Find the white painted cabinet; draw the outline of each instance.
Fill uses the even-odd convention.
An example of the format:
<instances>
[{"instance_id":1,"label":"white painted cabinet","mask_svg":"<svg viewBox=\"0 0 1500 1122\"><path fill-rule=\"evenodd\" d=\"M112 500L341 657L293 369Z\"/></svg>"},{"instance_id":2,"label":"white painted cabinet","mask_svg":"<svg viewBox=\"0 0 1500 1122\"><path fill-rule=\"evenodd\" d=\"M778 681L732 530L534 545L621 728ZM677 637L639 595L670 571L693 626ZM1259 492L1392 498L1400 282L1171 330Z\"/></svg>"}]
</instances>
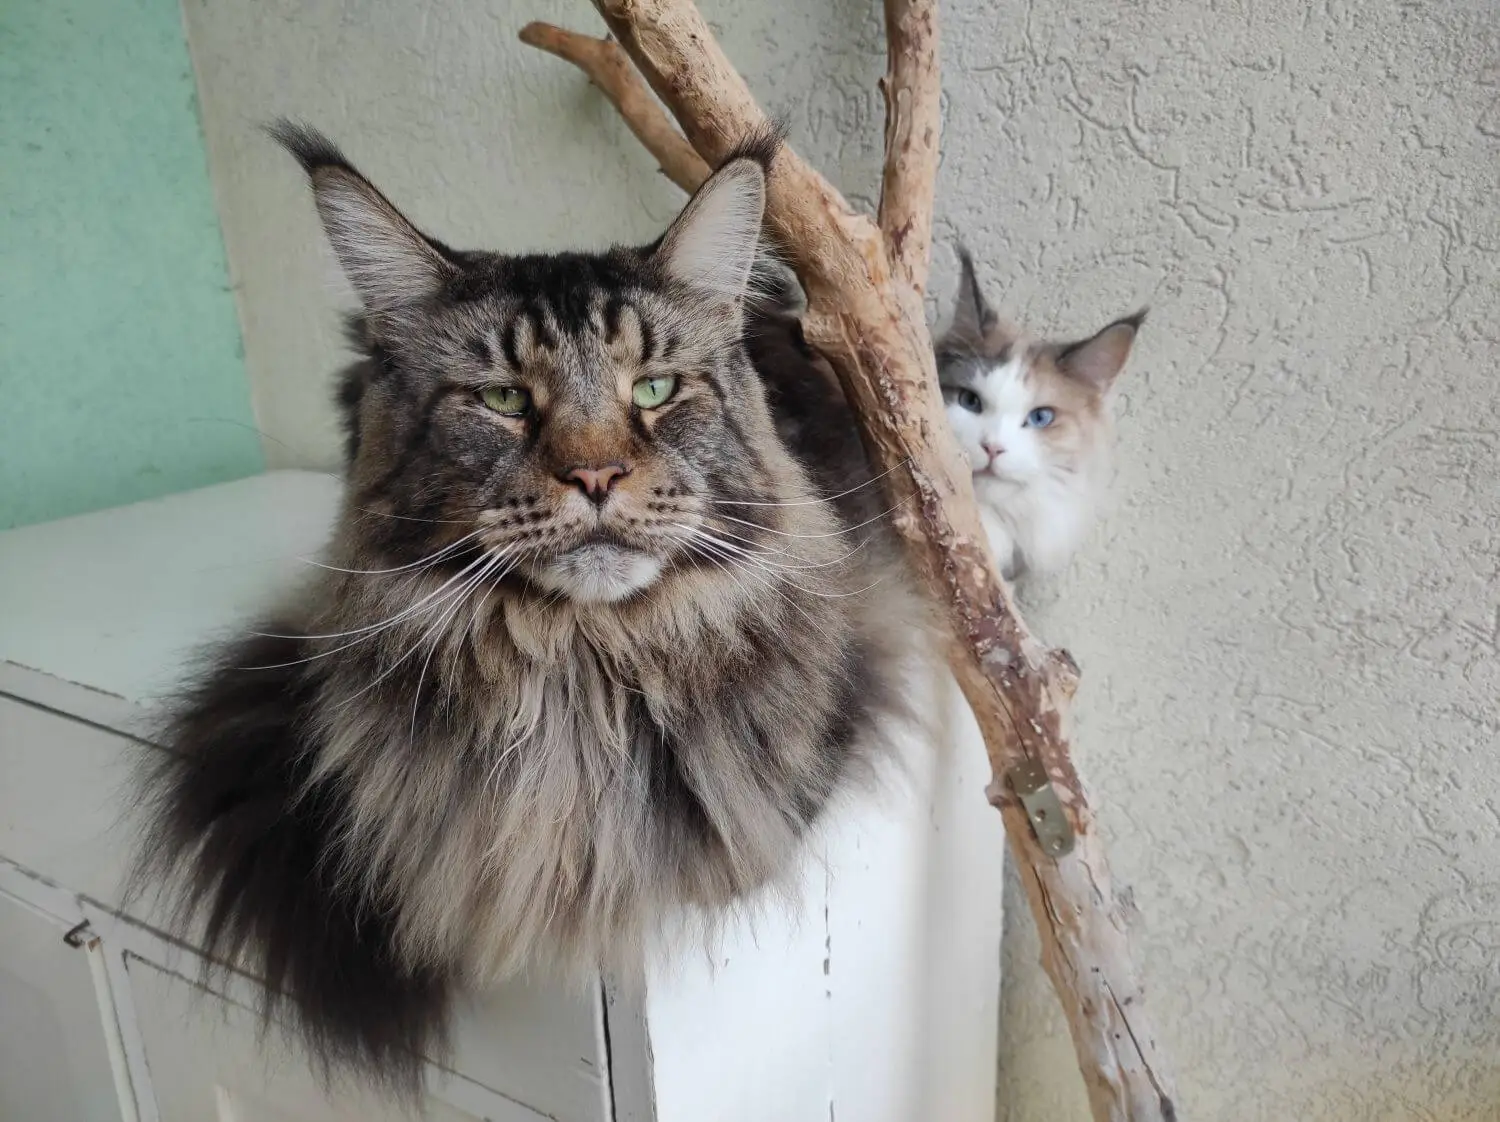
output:
<instances>
[{"instance_id":1,"label":"white painted cabinet","mask_svg":"<svg viewBox=\"0 0 1500 1122\"><path fill-rule=\"evenodd\" d=\"M62 932L51 918L0 893L0 1051L0 1119L67 1118L85 1122L111 1122L121 1117L106 1035L97 1012L99 1006L88 952L81 952L63 941Z\"/></svg>"},{"instance_id":2,"label":"white painted cabinet","mask_svg":"<svg viewBox=\"0 0 1500 1122\"><path fill-rule=\"evenodd\" d=\"M387 1122L414 1113L345 1081L326 1091L298 1055L274 1037L262 1040L248 980L205 990L195 954L164 937L159 917L120 904L132 826L131 765L154 748L144 733L153 700L169 690L194 647L242 622L306 571L300 559L321 549L337 498L337 482L316 473L280 472L153 502L0 534L0 1121L13 1122ZM984 761L968 716L935 685L935 745L913 745L911 774L875 800L842 807L807 853L798 910L773 909L729 930L711 954L651 964L646 993L623 993L603 984L567 989L519 983L470 998L459 1013L451 1070L429 1069L429 1094L418 1115L436 1122L720 1122L824 1122L831 1116L870 1122L992 1122L998 973L1000 822L983 804Z\"/></svg>"}]
</instances>

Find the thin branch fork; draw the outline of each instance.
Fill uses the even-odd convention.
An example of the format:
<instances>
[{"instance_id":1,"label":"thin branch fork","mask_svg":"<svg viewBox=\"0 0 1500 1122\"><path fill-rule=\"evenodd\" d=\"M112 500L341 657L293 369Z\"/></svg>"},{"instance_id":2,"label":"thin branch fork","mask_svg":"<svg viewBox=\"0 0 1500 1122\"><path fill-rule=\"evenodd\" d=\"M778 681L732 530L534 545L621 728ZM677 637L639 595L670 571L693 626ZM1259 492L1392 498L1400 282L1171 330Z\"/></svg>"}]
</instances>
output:
<instances>
[{"instance_id":1,"label":"thin branch fork","mask_svg":"<svg viewBox=\"0 0 1500 1122\"><path fill-rule=\"evenodd\" d=\"M667 117L648 89L644 87L628 58L609 39L593 39L539 21L524 26L519 35L521 42L552 54L577 66L608 99L637 138L657 159L664 174L687 192L692 193L709 176L709 167Z\"/></svg>"},{"instance_id":2,"label":"thin branch fork","mask_svg":"<svg viewBox=\"0 0 1500 1122\"><path fill-rule=\"evenodd\" d=\"M821 175L789 148L780 153L769 175L767 221L782 252L796 269L809 299L804 334L833 367L858 420L865 443L897 506L896 524L915 568L951 617L951 667L981 728L994 775L988 797L1000 810L1040 934L1043 963L1067 1015L1096 1122L1176 1122L1170 1082L1145 1017L1144 997L1129 954L1126 923L1063 726L1078 674L1066 652L1046 650L1028 631L993 563L974 500L971 479L951 436L936 387L935 359L920 300L928 273L940 122L937 0L885 0L888 43L886 158L878 223L855 211ZM593 0L615 41L597 39L543 24L528 24L521 39L577 65L604 92L673 182L692 191L739 140L768 121L691 0ZM1028 763L1046 774L1077 839L1071 853L1054 859L1043 851L1007 777ZM640 80L642 76L682 127L680 134Z\"/></svg>"}]
</instances>

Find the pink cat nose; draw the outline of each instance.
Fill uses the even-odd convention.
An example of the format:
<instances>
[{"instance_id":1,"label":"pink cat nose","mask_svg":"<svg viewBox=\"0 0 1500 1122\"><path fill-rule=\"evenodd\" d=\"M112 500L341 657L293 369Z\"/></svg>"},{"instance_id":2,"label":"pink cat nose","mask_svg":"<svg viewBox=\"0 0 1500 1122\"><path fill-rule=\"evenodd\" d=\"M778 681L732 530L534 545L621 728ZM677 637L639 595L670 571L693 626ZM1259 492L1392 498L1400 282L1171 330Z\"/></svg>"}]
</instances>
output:
<instances>
[{"instance_id":1,"label":"pink cat nose","mask_svg":"<svg viewBox=\"0 0 1500 1122\"><path fill-rule=\"evenodd\" d=\"M619 462L610 462L601 465L593 466L574 466L560 475L561 481L577 486L581 492L597 504L602 504L618 482L631 471L629 466Z\"/></svg>"},{"instance_id":2,"label":"pink cat nose","mask_svg":"<svg viewBox=\"0 0 1500 1122\"><path fill-rule=\"evenodd\" d=\"M1005 450L1003 446L992 444L987 441L982 441L981 445L991 461L1003 454Z\"/></svg>"}]
</instances>

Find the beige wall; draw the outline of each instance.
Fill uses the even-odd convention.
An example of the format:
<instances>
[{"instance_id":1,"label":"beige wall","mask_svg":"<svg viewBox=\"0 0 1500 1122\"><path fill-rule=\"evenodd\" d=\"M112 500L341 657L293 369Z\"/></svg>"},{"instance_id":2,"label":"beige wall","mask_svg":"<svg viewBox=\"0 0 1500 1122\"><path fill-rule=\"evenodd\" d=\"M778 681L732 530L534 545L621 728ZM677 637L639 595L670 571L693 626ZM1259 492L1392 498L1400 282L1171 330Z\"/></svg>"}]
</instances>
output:
<instances>
[{"instance_id":1,"label":"beige wall","mask_svg":"<svg viewBox=\"0 0 1500 1122\"><path fill-rule=\"evenodd\" d=\"M938 232L969 238L1004 309L1037 329L1082 332L1149 300L1153 314L1123 388L1118 506L1073 575L1030 596L1046 635L1073 647L1086 669L1078 739L1120 874L1142 909L1136 932L1159 1030L1178 1069L1184 1117L1257 1122L1493 1120L1500 1088L1500 273L1500 18L1491 2L1085 2L1062 5L962 0L948 5L947 117ZM450 240L517 249L647 238L667 220L680 198L574 72L513 42L529 17L596 26L584 1L425 5L387 0L270 0L252 5L185 0L215 176L267 455L276 463L331 464L336 453L325 397L337 351L331 276L299 178L252 126L280 112L321 124L419 221ZM874 0L703 2L758 94L790 118L793 140L851 195L875 193L883 45ZM1038 971L1030 920L1018 898L1008 912L1000 1115L1015 1122L1086 1118L1071 1052ZM935 284L949 292L953 258L941 248Z\"/></svg>"}]
</instances>

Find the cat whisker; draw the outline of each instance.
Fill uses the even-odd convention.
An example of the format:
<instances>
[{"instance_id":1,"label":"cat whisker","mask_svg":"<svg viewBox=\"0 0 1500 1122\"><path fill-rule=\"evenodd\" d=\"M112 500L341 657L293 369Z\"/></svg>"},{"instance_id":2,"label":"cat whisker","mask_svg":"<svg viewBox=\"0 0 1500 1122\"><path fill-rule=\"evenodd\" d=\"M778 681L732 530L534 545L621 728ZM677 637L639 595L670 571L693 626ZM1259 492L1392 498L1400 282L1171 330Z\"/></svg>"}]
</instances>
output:
<instances>
[{"instance_id":1,"label":"cat whisker","mask_svg":"<svg viewBox=\"0 0 1500 1122\"><path fill-rule=\"evenodd\" d=\"M816 589L804 588L791 580L787 580L785 574L796 569L796 565L785 565L771 559L763 550L751 549L724 539L697 527L693 532L700 540L709 541L759 571L802 591L817 595Z\"/></svg>"},{"instance_id":2,"label":"cat whisker","mask_svg":"<svg viewBox=\"0 0 1500 1122\"><path fill-rule=\"evenodd\" d=\"M427 670L434 654L442 643L434 637L422 665L413 694L413 702L410 735L415 742L417 717L421 698L421 691ZM433 630L450 625L462 608L466 594L456 598L451 611L447 611L434 625ZM489 565L481 569L475 580L476 584L486 582L491 576L505 561L505 557L501 555L494 558ZM494 582L489 580L489 585L485 593L485 599L494 587ZM504 576L503 571L496 580Z\"/></svg>"},{"instance_id":3,"label":"cat whisker","mask_svg":"<svg viewBox=\"0 0 1500 1122\"><path fill-rule=\"evenodd\" d=\"M768 561L763 553L734 546L730 543L701 531L695 531L711 539L720 546L737 550L747 563L754 564L758 569L788 585L810 595L825 599L840 599L862 594L880 582L876 581L859 589L834 593L806 587L777 574L800 569L817 568L822 566L787 566L777 565Z\"/></svg>"},{"instance_id":4,"label":"cat whisker","mask_svg":"<svg viewBox=\"0 0 1500 1122\"><path fill-rule=\"evenodd\" d=\"M724 539L701 528L683 525L681 528L699 540L711 543L734 556L753 563L762 570L773 575L777 575L789 568L769 560L761 551L747 548Z\"/></svg>"},{"instance_id":5,"label":"cat whisker","mask_svg":"<svg viewBox=\"0 0 1500 1122\"><path fill-rule=\"evenodd\" d=\"M693 539L718 550L729 560L748 575L756 577L764 584L781 594L789 603L801 610L779 585L787 585L804 593L824 599L841 599L856 593L829 593L806 587L786 578L781 568L770 563L757 553L742 548L700 530L692 529Z\"/></svg>"},{"instance_id":6,"label":"cat whisker","mask_svg":"<svg viewBox=\"0 0 1500 1122\"><path fill-rule=\"evenodd\" d=\"M868 539L858 543L838 557L826 561L813 564L784 566L787 568L806 571L832 567L844 563L868 546ZM750 547L758 547L759 543L750 538L716 525L714 529L721 535ZM797 555L785 549L762 549L768 555L787 557L797 557ZM745 523L741 520L734 520L741 524L756 525L752 523Z\"/></svg>"},{"instance_id":7,"label":"cat whisker","mask_svg":"<svg viewBox=\"0 0 1500 1122\"><path fill-rule=\"evenodd\" d=\"M811 505L831 502L855 493L868 487L910 463L909 457L881 473L864 482L846 490L826 497L774 502L768 501L707 500L716 505L778 507L789 507Z\"/></svg>"},{"instance_id":8,"label":"cat whisker","mask_svg":"<svg viewBox=\"0 0 1500 1122\"><path fill-rule=\"evenodd\" d=\"M340 638L349 635L359 635L360 637L335 647L290 662L238 668L246 670L260 670L291 667L308 663L339 653L375 637L409 617L422 611L434 597L442 596L442 602L447 602L448 596L442 594L470 570L490 556L505 556L501 554L485 554L452 577L436 590L415 604L381 623L352 631L324 636L316 635L301 636L289 635L271 635L267 637L298 639Z\"/></svg>"},{"instance_id":9,"label":"cat whisker","mask_svg":"<svg viewBox=\"0 0 1500 1122\"><path fill-rule=\"evenodd\" d=\"M480 626L480 621L490 597L501 580L511 571L508 569L495 575L493 579L488 582L488 586L476 602L475 610L471 618L468 630L471 638Z\"/></svg>"},{"instance_id":10,"label":"cat whisker","mask_svg":"<svg viewBox=\"0 0 1500 1122\"><path fill-rule=\"evenodd\" d=\"M783 537L805 539L818 539L842 536L867 527L888 517L911 500L911 496L907 496L885 510L860 523L848 526L838 530L812 534L803 534L784 531L746 520L723 514L716 514L712 517L725 521L732 522Z\"/></svg>"},{"instance_id":11,"label":"cat whisker","mask_svg":"<svg viewBox=\"0 0 1500 1122\"><path fill-rule=\"evenodd\" d=\"M738 551L740 555L753 559L768 569L778 573L801 572L815 572L838 564L862 548L865 543L861 543L839 558L815 564L793 564L782 561L777 558L799 559L797 555L787 550L766 549L750 539L716 527L717 534L708 535L720 545ZM708 533L698 527L674 524L679 529L693 533Z\"/></svg>"},{"instance_id":12,"label":"cat whisker","mask_svg":"<svg viewBox=\"0 0 1500 1122\"><path fill-rule=\"evenodd\" d=\"M413 615L429 602L483 563L492 554L487 551L470 562L436 589L415 603L393 616L373 624L337 633L295 635L252 632L260 637L290 639L306 639L315 640L336 639L378 631Z\"/></svg>"},{"instance_id":13,"label":"cat whisker","mask_svg":"<svg viewBox=\"0 0 1500 1122\"><path fill-rule=\"evenodd\" d=\"M539 706L532 710L530 718L518 732L514 731L514 720L508 723L505 731L511 738L511 742L499 752L486 777L485 784L487 790L497 785L503 765L510 757L532 738L541 724L543 716Z\"/></svg>"},{"instance_id":14,"label":"cat whisker","mask_svg":"<svg viewBox=\"0 0 1500 1122\"><path fill-rule=\"evenodd\" d=\"M361 570L338 567L312 558L297 558L301 562L329 571L355 575L382 575L402 572L430 567L445 556L477 537L485 531L485 527L480 527L418 561L390 568L369 570Z\"/></svg>"},{"instance_id":15,"label":"cat whisker","mask_svg":"<svg viewBox=\"0 0 1500 1122\"><path fill-rule=\"evenodd\" d=\"M434 519L377 511L359 506L358 510L365 515L375 517L381 517L396 520L433 524L473 525L473 519Z\"/></svg>"},{"instance_id":16,"label":"cat whisker","mask_svg":"<svg viewBox=\"0 0 1500 1122\"><path fill-rule=\"evenodd\" d=\"M748 558L737 558L733 554L720 554L723 559L746 576L754 580L762 587L776 593L790 607L816 628L819 624L787 592L784 586L789 586L809 595L824 599L838 599L859 594L867 590L863 588L850 593L830 594L807 588L778 576L763 565L758 565ZM709 548L719 549L717 544Z\"/></svg>"},{"instance_id":17,"label":"cat whisker","mask_svg":"<svg viewBox=\"0 0 1500 1122\"><path fill-rule=\"evenodd\" d=\"M726 575L732 576L737 572L756 579L761 586L767 587L781 597L786 604L800 614L812 626L816 627L817 623L803 608L794 601L771 579L764 574L746 567L733 556L704 541L684 537L683 541L690 551L708 560L725 571Z\"/></svg>"},{"instance_id":18,"label":"cat whisker","mask_svg":"<svg viewBox=\"0 0 1500 1122\"><path fill-rule=\"evenodd\" d=\"M441 604L429 609L429 614L438 616L437 620L422 633L409 649L365 686L342 700L336 708L345 708L359 697L376 687L418 651L426 641L438 631L449 617L448 606L455 604L459 606L486 576L491 566L487 566L471 577Z\"/></svg>"}]
</instances>

